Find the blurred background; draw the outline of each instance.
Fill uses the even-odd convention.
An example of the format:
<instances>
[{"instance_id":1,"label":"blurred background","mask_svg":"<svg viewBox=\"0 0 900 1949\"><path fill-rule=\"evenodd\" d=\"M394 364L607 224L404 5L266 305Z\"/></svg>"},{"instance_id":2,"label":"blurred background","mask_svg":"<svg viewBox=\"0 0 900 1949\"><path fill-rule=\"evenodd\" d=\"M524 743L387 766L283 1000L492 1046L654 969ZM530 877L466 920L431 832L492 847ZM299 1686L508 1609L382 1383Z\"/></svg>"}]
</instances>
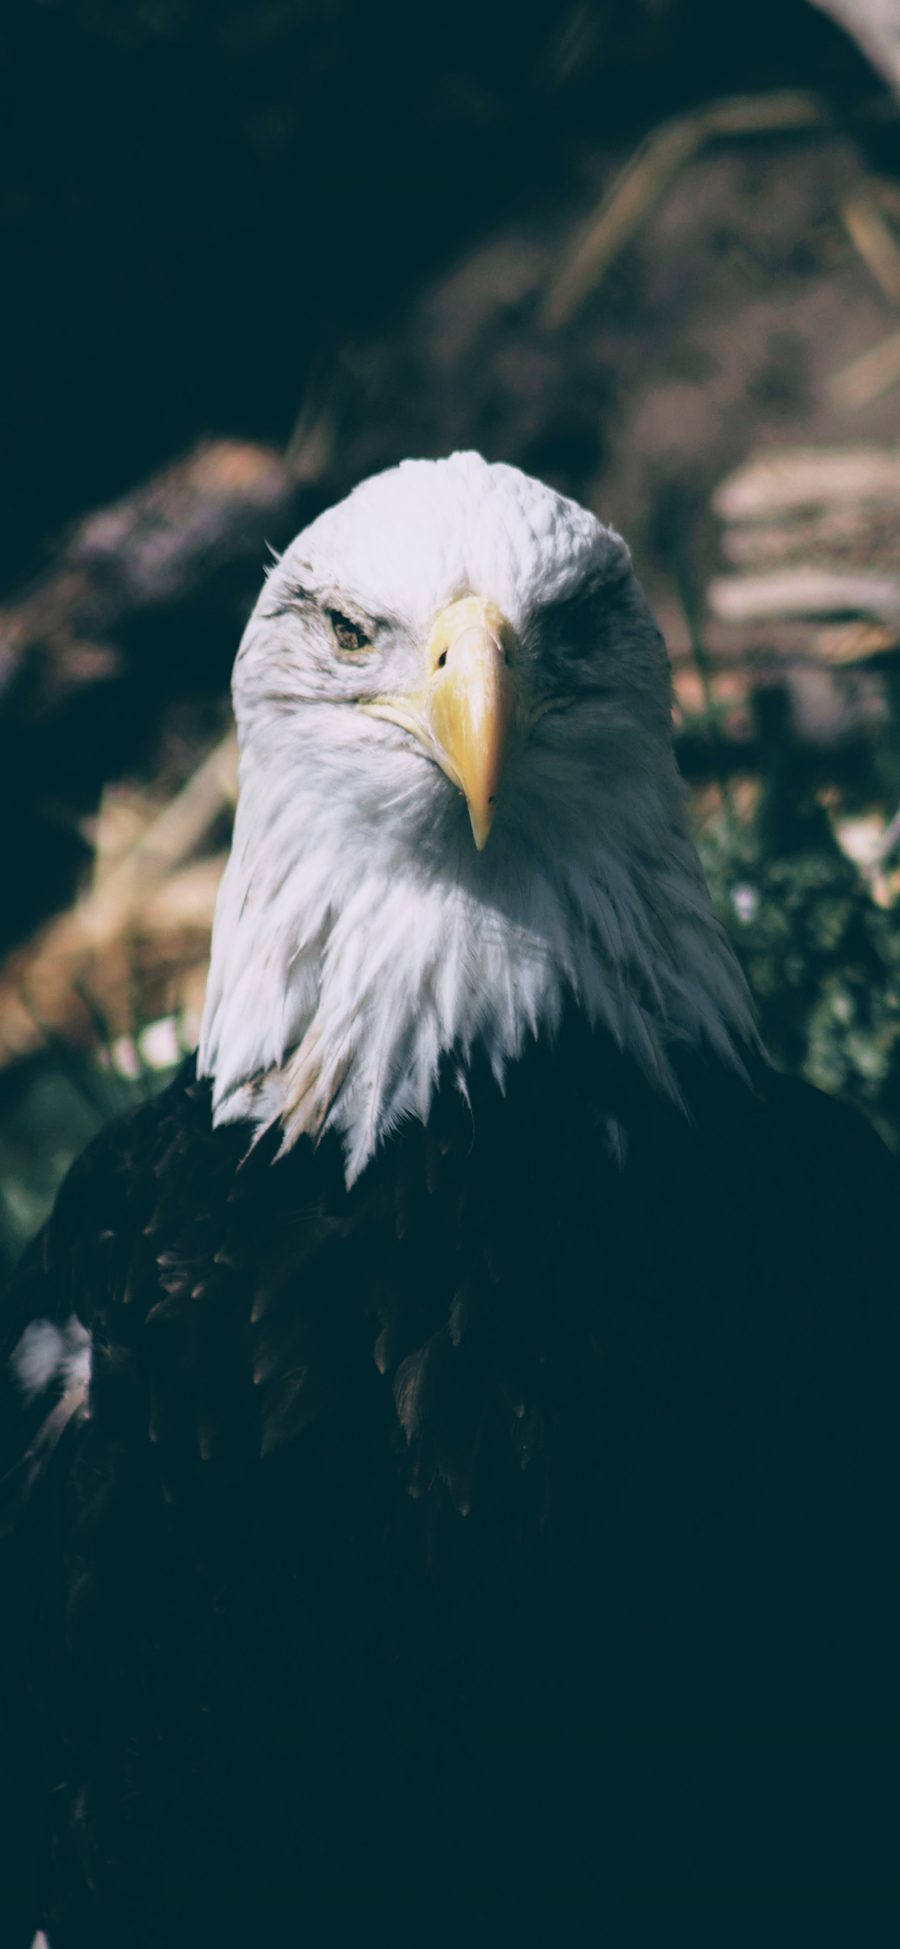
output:
<instances>
[{"instance_id":1,"label":"blurred background","mask_svg":"<svg viewBox=\"0 0 900 1949\"><path fill-rule=\"evenodd\" d=\"M227 847L235 784L227 679L268 553L362 475L402 458L473 446L545 477L624 531L669 641L675 673L677 742L714 897L747 967L775 1059L863 1106L890 1140L900 1127L900 0L461 0L436 11L393 0L5 0L0 28L1 225L6 347L0 366L6 513L0 529L0 794L4 861L0 925L0 1267L41 1221L63 1169L101 1120L159 1082L196 1037L215 892Z\"/></svg>"}]
</instances>

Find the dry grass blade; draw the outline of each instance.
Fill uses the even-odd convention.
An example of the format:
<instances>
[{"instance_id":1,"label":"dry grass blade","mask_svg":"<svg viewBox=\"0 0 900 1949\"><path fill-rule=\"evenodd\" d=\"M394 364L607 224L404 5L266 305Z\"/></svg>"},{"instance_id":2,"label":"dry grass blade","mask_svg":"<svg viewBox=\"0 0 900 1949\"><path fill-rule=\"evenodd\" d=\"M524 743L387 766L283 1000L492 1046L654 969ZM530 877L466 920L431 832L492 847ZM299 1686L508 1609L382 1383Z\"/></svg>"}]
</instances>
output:
<instances>
[{"instance_id":1,"label":"dry grass blade","mask_svg":"<svg viewBox=\"0 0 900 1949\"><path fill-rule=\"evenodd\" d=\"M900 331L892 334L835 374L829 382L829 390L836 403L848 408L866 405L878 398L900 379Z\"/></svg>"},{"instance_id":2,"label":"dry grass blade","mask_svg":"<svg viewBox=\"0 0 900 1949\"><path fill-rule=\"evenodd\" d=\"M295 478L304 482L319 481L333 462L342 393L342 371L336 360L326 368L320 367L313 371L285 448L285 460Z\"/></svg>"},{"instance_id":3,"label":"dry grass blade","mask_svg":"<svg viewBox=\"0 0 900 1949\"><path fill-rule=\"evenodd\" d=\"M180 1011L189 1002L193 1009L204 971L217 890L226 858L222 855L188 864L140 899L116 908L106 902L101 911L90 897L48 924L31 942L10 957L0 974L0 1068L43 1048L49 1031L74 1045L92 1041L100 1017L114 1034L132 1029L137 991L145 1017Z\"/></svg>"},{"instance_id":4,"label":"dry grass blade","mask_svg":"<svg viewBox=\"0 0 900 1949\"><path fill-rule=\"evenodd\" d=\"M887 863L900 845L900 809L898 809L887 826L881 838L876 851L875 860L876 867L882 867Z\"/></svg>"},{"instance_id":5,"label":"dry grass blade","mask_svg":"<svg viewBox=\"0 0 900 1949\"><path fill-rule=\"evenodd\" d=\"M560 269L543 308L543 322L554 328L567 322L637 232L683 164L701 148L705 133L700 116L691 121L668 124L645 141L623 170Z\"/></svg>"},{"instance_id":6,"label":"dry grass blade","mask_svg":"<svg viewBox=\"0 0 900 1949\"><path fill-rule=\"evenodd\" d=\"M80 997L86 993L113 1028L130 1028L136 986L148 1015L165 1012L178 1004L184 977L205 961L217 889L225 857L196 857L235 797L235 739L230 732L207 756L169 803L146 822L135 841L109 865L101 848L93 886L72 908L47 924L34 939L11 955L0 973L0 1067L41 1047L45 1028L80 1042L91 1034L90 1011Z\"/></svg>"},{"instance_id":7,"label":"dry grass blade","mask_svg":"<svg viewBox=\"0 0 900 1949\"><path fill-rule=\"evenodd\" d=\"M871 190L865 188L844 198L839 205L841 218L852 242L886 297L893 303L900 303L900 248L890 226L879 208Z\"/></svg>"},{"instance_id":8,"label":"dry grass blade","mask_svg":"<svg viewBox=\"0 0 900 1949\"><path fill-rule=\"evenodd\" d=\"M870 661L881 656L894 654L900 644L900 627L863 621L826 625L815 633L812 646L818 662L834 667L850 666Z\"/></svg>"},{"instance_id":9,"label":"dry grass blade","mask_svg":"<svg viewBox=\"0 0 900 1949\"><path fill-rule=\"evenodd\" d=\"M624 168L564 260L546 300L542 316L544 324L557 328L569 319L635 235L685 163L698 153L709 139L752 137L759 134L800 132L829 125L832 116L827 105L814 95L801 91L779 91L767 95L727 98L667 123L648 136Z\"/></svg>"},{"instance_id":10,"label":"dry grass blade","mask_svg":"<svg viewBox=\"0 0 900 1949\"><path fill-rule=\"evenodd\" d=\"M234 805L236 797L236 739L230 730L194 771L186 783L149 824L123 856L96 876L89 902L106 903L114 910L128 904L128 899L152 881L159 881L192 856L224 809Z\"/></svg>"}]
</instances>

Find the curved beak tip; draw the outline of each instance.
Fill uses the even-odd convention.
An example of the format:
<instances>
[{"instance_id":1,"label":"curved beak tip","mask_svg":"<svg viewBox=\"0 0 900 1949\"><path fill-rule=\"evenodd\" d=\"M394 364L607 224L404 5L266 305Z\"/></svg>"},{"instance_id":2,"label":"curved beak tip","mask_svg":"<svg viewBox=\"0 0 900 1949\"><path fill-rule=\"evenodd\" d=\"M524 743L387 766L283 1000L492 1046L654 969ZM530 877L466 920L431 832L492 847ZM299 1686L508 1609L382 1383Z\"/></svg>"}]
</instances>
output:
<instances>
[{"instance_id":1,"label":"curved beak tip","mask_svg":"<svg viewBox=\"0 0 900 1949\"><path fill-rule=\"evenodd\" d=\"M472 833L476 848L479 853L484 851L493 825L496 806L496 795L492 795L483 807L476 806L471 799L467 797L467 805Z\"/></svg>"}]
</instances>

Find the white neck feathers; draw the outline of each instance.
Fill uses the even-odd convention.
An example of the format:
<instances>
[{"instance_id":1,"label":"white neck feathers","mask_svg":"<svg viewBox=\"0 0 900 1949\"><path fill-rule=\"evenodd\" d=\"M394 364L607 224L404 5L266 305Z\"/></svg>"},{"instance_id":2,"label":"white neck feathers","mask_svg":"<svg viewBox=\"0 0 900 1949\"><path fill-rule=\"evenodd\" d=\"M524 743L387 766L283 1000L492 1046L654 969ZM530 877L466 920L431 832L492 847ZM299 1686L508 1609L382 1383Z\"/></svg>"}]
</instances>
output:
<instances>
[{"instance_id":1,"label":"white neck feathers","mask_svg":"<svg viewBox=\"0 0 900 1949\"><path fill-rule=\"evenodd\" d=\"M575 824L566 836L498 825L484 856L474 855L461 800L446 807L445 829L435 835L432 793L407 784L400 804L356 805L356 823L330 785L327 762L335 747L321 743L300 792L290 773L245 757L233 851L220 894L200 1055L201 1072L213 1077L216 1122L248 1119L259 1133L278 1122L287 1149L303 1134L335 1128L344 1139L347 1182L355 1179L388 1133L408 1115L426 1120L442 1057L453 1055L463 1071L476 1048L484 1049L500 1082L531 1036L554 1030L570 1000L664 1092L677 1096L671 1058L677 1045L705 1045L735 1067L755 1037L751 1004L734 956L716 920L684 819L681 788L670 761L660 777Z\"/></svg>"}]
</instances>

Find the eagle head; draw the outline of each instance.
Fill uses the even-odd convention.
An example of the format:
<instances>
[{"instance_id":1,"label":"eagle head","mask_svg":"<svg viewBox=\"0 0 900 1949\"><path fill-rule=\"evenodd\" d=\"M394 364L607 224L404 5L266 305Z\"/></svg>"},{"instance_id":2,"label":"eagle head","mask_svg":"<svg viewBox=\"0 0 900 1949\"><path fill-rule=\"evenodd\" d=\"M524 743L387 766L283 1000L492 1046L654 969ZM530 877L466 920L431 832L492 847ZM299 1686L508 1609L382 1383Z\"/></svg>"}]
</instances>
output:
<instances>
[{"instance_id":1,"label":"eagle head","mask_svg":"<svg viewBox=\"0 0 900 1949\"><path fill-rule=\"evenodd\" d=\"M250 1119L259 1131L278 1121L285 1146L333 1127L343 1135L350 1181L401 1117L427 1115L441 1063L455 1064L462 1083L476 1047L486 1051L500 1085L530 1036L553 1032L571 1004L674 1094L673 1045L704 1041L733 1063L754 1036L749 1001L736 964L713 914L688 826L672 749L670 672L665 648L621 538L585 509L516 469L464 452L440 461L408 461L365 482L301 533L270 572L238 651L233 688L241 751L240 792L233 846L217 909L199 1067L213 1078L216 1120Z\"/></svg>"}]
</instances>

